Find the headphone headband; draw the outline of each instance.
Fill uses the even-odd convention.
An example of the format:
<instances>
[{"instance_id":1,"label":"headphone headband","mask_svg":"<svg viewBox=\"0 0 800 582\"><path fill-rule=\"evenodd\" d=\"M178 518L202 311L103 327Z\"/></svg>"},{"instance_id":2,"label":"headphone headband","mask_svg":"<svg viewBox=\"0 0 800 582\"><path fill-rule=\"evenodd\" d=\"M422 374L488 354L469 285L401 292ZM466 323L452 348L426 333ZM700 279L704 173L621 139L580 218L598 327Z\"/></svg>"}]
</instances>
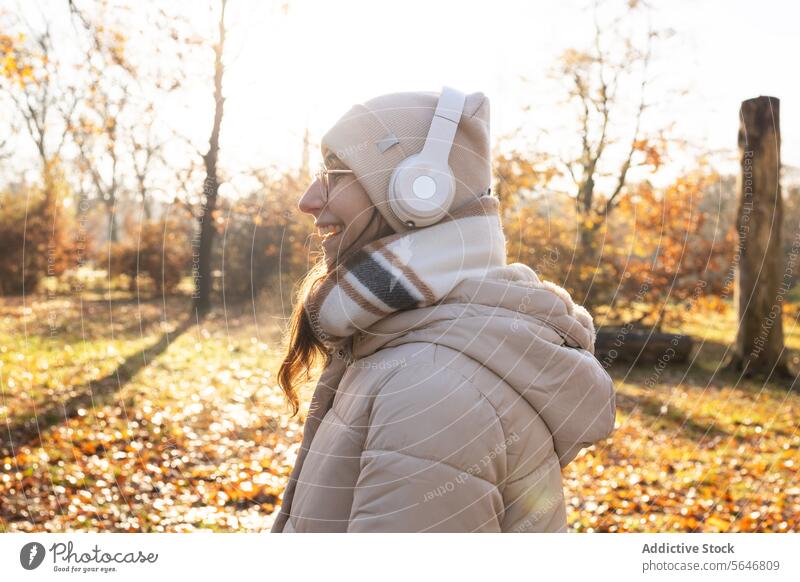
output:
<instances>
[{"instance_id":1,"label":"headphone headband","mask_svg":"<svg viewBox=\"0 0 800 582\"><path fill-rule=\"evenodd\" d=\"M423 149L420 155L423 159L447 165L450 152L465 104L466 95L452 88L445 86L442 90Z\"/></svg>"},{"instance_id":2,"label":"headphone headband","mask_svg":"<svg viewBox=\"0 0 800 582\"><path fill-rule=\"evenodd\" d=\"M394 215L410 228L432 225L442 219L450 209L455 193L456 183L448 162L449 157L466 101L466 95L455 89L445 86L440 95L422 151L406 158L396 167L390 181L388 196L389 207Z\"/></svg>"}]
</instances>

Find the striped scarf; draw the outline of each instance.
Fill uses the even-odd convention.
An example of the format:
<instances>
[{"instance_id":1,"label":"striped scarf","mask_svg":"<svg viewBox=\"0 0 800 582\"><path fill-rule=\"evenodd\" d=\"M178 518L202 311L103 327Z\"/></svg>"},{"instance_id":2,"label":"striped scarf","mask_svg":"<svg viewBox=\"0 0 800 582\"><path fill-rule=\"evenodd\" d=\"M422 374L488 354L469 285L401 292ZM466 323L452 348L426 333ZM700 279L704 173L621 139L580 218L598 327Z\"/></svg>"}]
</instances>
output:
<instances>
[{"instance_id":1,"label":"striped scarf","mask_svg":"<svg viewBox=\"0 0 800 582\"><path fill-rule=\"evenodd\" d=\"M459 283L466 278L483 277L490 269L506 264L505 239L500 221L497 197L485 195L453 212L442 221L429 227L391 235L371 242L352 254L322 279L306 297L304 307L314 333L329 350L336 349L357 331L366 329L376 322L395 312L432 305L445 297Z\"/></svg>"}]
</instances>

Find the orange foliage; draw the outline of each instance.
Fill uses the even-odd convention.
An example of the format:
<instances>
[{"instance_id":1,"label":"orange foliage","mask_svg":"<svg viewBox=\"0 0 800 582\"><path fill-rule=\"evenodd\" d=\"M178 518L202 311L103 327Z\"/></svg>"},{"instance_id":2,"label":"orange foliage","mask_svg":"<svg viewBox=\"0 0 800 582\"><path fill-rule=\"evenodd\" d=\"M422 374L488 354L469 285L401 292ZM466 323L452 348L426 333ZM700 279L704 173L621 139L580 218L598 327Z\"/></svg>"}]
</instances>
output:
<instances>
[{"instance_id":1,"label":"orange foliage","mask_svg":"<svg viewBox=\"0 0 800 582\"><path fill-rule=\"evenodd\" d=\"M645 320L654 325L663 325L663 308L669 304L682 303L689 307L705 295L722 292L724 275L729 263L729 250L735 246L731 230L718 234L701 203L719 177L704 168L680 176L666 188L658 189L645 181L625 190L613 212L606 216L596 212L584 212L567 195L542 193L541 184L548 184L553 175L538 173L534 165L510 156L500 160L502 176L506 176L503 208L509 260L527 263L543 276L567 288L582 302L592 307L611 306L611 318ZM640 144L643 150L656 151L646 144ZM676 315L683 310L669 310Z\"/></svg>"},{"instance_id":2,"label":"orange foliage","mask_svg":"<svg viewBox=\"0 0 800 582\"><path fill-rule=\"evenodd\" d=\"M716 239L707 233L708 213L702 207L701 202L705 193L719 178L712 172L700 169L681 176L663 190L657 190L648 183L639 184L631 195L621 201L613 221L617 235L611 248L609 266L619 281L619 289L613 298L613 305L617 312L631 308L640 310L640 317L650 319L652 323L661 324L667 304L685 304L689 307L700 298L722 290L722 279L719 275L725 269L732 242L730 231ZM684 313L671 310L671 314Z\"/></svg>"},{"instance_id":3,"label":"orange foliage","mask_svg":"<svg viewBox=\"0 0 800 582\"><path fill-rule=\"evenodd\" d=\"M25 187L28 192L0 192L0 247L3 251L0 255L0 294L6 295L35 292L39 283L44 277L61 275L74 261L76 249L75 242L70 236L72 217L64 211L63 202L69 192L57 165L49 165L45 173L46 185L42 188Z\"/></svg>"}]
</instances>

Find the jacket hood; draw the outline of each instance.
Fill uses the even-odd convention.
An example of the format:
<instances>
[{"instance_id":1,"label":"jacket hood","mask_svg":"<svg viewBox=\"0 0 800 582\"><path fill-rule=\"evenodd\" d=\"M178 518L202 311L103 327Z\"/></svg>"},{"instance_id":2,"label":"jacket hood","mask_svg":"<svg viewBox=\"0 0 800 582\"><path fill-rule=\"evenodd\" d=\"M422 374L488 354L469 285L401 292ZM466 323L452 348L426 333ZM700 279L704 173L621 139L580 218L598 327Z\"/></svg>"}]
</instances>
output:
<instances>
[{"instance_id":1,"label":"jacket hood","mask_svg":"<svg viewBox=\"0 0 800 582\"><path fill-rule=\"evenodd\" d=\"M445 346L458 351L480 363L513 388L525 402L536 410L550 431L561 466L566 466L582 448L608 436L613 431L616 409L613 381L594 355L595 330L591 315L581 306L575 304L567 291L551 282L541 281L534 271L525 265L515 263L494 268L485 277L464 279L443 300L431 306L398 312L379 321L369 328L354 335L352 347L354 358L364 358L381 349L413 342L423 342Z\"/></svg>"}]
</instances>

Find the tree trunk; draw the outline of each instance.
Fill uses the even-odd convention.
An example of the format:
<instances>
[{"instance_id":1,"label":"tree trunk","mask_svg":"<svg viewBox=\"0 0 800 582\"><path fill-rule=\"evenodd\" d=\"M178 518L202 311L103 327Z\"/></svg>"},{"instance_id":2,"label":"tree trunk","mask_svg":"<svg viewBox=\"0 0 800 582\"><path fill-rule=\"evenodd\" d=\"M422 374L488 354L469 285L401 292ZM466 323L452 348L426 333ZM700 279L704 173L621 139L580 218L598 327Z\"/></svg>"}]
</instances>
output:
<instances>
[{"instance_id":1,"label":"tree trunk","mask_svg":"<svg viewBox=\"0 0 800 582\"><path fill-rule=\"evenodd\" d=\"M152 212L150 207L149 200L147 194L147 188L145 184L145 176L141 174L137 176L137 178L142 205L143 214L145 221L150 221L152 217Z\"/></svg>"},{"instance_id":2,"label":"tree trunk","mask_svg":"<svg viewBox=\"0 0 800 582\"><path fill-rule=\"evenodd\" d=\"M779 177L781 168L780 147L779 100L773 97L762 96L742 102L738 139L741 169L739 184L740 196L737 223L739 238L738 261L734 297L739 325L734 351L727 368L745 375L789 376L785 355L782 319L782 306L788 287L784 286L783 259L781 248L782 200Z\"/></svg>"},{"instance_id":3,"label":"tree trunk","mask_svg":"<svg viewBox=\"0 0 800 582\"><path fill-rule=\"evenodd\" d=\"M615 328L600 327L596 332L595 353L596 358L602 362L611 362L615 361L640 363L658 362L664 367L669 363L685 363L690 357L694 344L692 338L687 335L663 333L650 330L646 331L633 329L627 327Z\"/></svg>"},{"instance_id":4,"label":"tree trunk","mask_svg":"<svg viewBox=\"0 0 800 582\"><path fill-rule=\"evenodd\" d=\"M206 178L203 185L203 201L200 214L198 218L200 235L197 266L194 275L195 282L194 303L195 312L199 315L204 315L210 310L212 285L211 272L211 258L215 233L214 220L214 212L216 207L219 185L217 171L217 164L219 149L219 136L223 114L224 100L222 93L222 85L224 70L222 59L225 39L225 28L224 21L226 0L221 0L221 10L219 22L219 41L215 46L214 87L215 112L208 152L203 156L206 173Z\"/></svg>"},{"instance_id":5,"label":"tree trunk","mask_svg":"<svg viewBox=\"0 0 800 582\"><path fill-rule=\"evenodd\" d=\"M115 197L111 196L105 203L107 218L107 233L109 242L114 243L118 242L118 233L116 217L116 208Z\"/></svg>"}]
</instances>

